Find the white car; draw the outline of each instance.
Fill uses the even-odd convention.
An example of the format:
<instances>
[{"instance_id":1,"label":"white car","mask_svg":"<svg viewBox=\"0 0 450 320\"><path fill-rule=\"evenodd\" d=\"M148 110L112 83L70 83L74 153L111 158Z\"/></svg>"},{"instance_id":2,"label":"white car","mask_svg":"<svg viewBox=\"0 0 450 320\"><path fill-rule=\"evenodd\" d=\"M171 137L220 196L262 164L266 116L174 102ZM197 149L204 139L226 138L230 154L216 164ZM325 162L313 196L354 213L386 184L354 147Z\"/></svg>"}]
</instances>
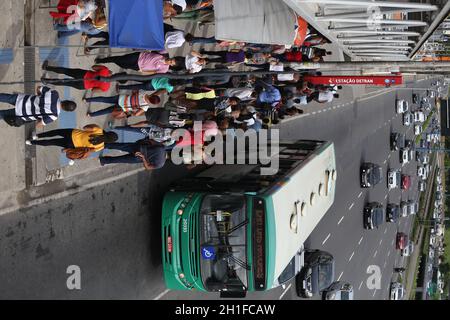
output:
<instances>
[{"instance_id":1,"label":"white car","mask_svg":"<svg viewBox=\"0 0 450 320\"><path fill-rule=\"evenodd\" d=\"M423 177L425 174L425 168L422 166L418 166L417 169L417 176L419 177Z\"/></svg>"},{"instance_id":2,"label":"white car","mask_svg":"<svg viewBox=\"0 0 450 320\"><path fill-rule=\"evenodd\" d=\"M400 152L400 162L403 164L405 164L409 162L410 160L410 154L408 149L401 149Z\"/></svg>"},{"instance_id":3,"label":"white car","mask_svg":"<svg viewBox=\"0 0 450 320\"><path fill-rule=\"evenodd\" d=\"M414 131L416 136L421 134L423 131L422 125L415 125L414 127Z\"/></svg>"},{"instance_id":4,"label":"white car","mask_svg":"<svg viewBox=\"0 0 450 320\"><path fill-rule=\"evenodd\" d=\"M396 105L396 112L399 114L407 112L409 109L409 105L408 101L404 100L397 100Z\"/></svg>"},{"instance_id":5,"label":"white car","mask_svg":"<svg viewBox=\"0 0 450 320\"><path fill-rule=\"evenodd\" d=\"M401 175L400 170L390 169L388 172L387 182L388 184L388 189L398 188L400 185Z\"/></svg>"},{"instance_id":6,"label":"white car","mask_svg":"<svg viewBox=\"0 0 450 320\"><path fill-rule=\"evenodd\" d=\"M401 256L407 257L411 255L413 253L414 249L414 244L410 239L404 249L401 250Z\"/></svg>"},{"instance_id":7,"label":"white car","mask_svg":"<svg viewBox=\"0 0 450 320\"><path fill-rule=\"evenodd\" d=\"M423 123L425 120L425 116L424 112L420 111L415 111L414 114L414 121L417 122Z\"/></svg>"},{"instance_id":8,"label":"white car","mask_svg":"<svg viewBox=\"0 0 450 320\"><path fill-rule=\"evenodd\" d=\"M405 292L404 288L402 284L398 282L392 282L390 286L390 300L403 300L403 299Z\"/></svg>"},{"instance_id":9,"label":"white car","mask_svg":"<svg viewBox=\"0 0 450 320\"><path fill-rule=\"evenodd\" d=\"M441 177L439 174L436 179L437 183L440 184L441 184Z\"/></svg>"}]
</instances>

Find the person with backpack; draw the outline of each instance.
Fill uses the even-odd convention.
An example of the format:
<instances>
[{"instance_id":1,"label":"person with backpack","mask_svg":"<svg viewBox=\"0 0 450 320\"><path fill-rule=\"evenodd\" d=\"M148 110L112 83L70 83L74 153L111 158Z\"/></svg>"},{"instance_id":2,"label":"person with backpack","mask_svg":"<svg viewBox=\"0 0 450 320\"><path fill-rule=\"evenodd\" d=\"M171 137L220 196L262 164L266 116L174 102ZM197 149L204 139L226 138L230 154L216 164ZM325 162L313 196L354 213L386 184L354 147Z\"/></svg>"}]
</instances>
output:
<instances>
[{"instance_id":1,"label":"person with backpack","mask_svg":"<svg viewBox=\"0 0 450 320\"><path fill-rule=\"evenodd\" d=\"M57 146L62 148L68 158L74 160L87 158L91 153L100 151L104 149L106 143L113 143L118 140L118 136L115 132L109 131L111 132L105 131L95 124L91 124L85 126L82 130L78 129L59 129L37 134L36 140L26 140L26 145L53 146ZM45 138L53 138L51 139L43 139Z\"/></svg>"},{"instance_id":2,"label":"person with backpack","mask_svg":"<svg viewBox=\"0 0 450 320\"><path fill-rule=\"evenodd\" d=\"M45 87L38 87L36 91L36 95L14 94L0 93L0 102L9 104L15 107L10 109L0 110L0 120L3 120L11 126L19 127L29 122L37 122L36 126L40 128L58 119L61 110L71 112L75 110L77 106L75 102L67 100L61 102L58 91Z\"/></svg>"}]
</instances>

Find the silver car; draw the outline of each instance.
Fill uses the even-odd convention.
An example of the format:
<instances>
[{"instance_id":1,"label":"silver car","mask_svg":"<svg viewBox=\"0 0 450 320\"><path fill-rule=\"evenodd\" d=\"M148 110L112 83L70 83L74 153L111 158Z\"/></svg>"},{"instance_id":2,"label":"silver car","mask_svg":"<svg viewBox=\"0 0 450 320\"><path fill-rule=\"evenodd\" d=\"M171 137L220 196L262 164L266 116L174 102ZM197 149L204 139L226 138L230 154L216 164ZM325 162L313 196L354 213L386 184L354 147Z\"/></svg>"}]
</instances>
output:
<instances>
[{"instance_id":1,"label":"silver car","mask_svg":"<svg viewBox=\"0 0 450 320\"><path fill-rule=\"evenodd\" d=\"M390 300L403 300L404 294L405 294L405 290L402 284L398 282L392 282L390 286Z\"/></svg>"},{"instance_id":2,"label":"silver car","mask_svg":"<svg viewBox=\"0 0 450 320\"><path fill-rule=\"evenodd\" d=\"M322 298L324 299L322 300L353 300L354 298L354 293L353 286L349 283L342 282L340 281L336 281L338 282L334 282L331 286L324 290Z\"/></svg>"}]
</instances>

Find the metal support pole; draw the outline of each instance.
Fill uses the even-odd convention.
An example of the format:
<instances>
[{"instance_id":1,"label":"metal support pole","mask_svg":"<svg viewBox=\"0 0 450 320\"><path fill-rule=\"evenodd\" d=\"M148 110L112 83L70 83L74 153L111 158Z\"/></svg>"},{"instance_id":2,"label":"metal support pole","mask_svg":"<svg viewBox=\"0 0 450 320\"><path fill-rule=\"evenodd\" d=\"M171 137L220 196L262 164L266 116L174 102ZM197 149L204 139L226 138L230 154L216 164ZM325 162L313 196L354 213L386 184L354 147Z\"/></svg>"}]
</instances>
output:
<instances>
[{"instance_id":1,"label":"metal support pole","mask_svg":"<svg viewBox=\"0 0 450 320\"><path fill-rule=\"evenodd\" d=\"M400 44L398 43L407 44L414 44L417 42L410 40L398 40L392 39L394 40L382 39L381 40L375 39L369 39L365 40L356 39L352 40L343 40L344 42L344 44L349 44L351 45L355 43L385 43Z\"/></svg>"},{"instance_id":2,"label":"metal support pole","mask_svg":"<svg viewBox=\"0 0 450 320\"><path fill-rule=\"evenodd\" d=\"M412 48L406 45L400 45L396 46L388 45L359 45L355 44L348 47L348 49L353 51L355 49L392 49L407 50L411 50Z\"/></svg>"},{"instance_id":3,"label":"metal support pole","mask_svg":"<svg viewBox=\"0 0 450 320\"><path fill-rule=\"evenodd\" d=\"M417 32L399 31L393 31L373 30L341 30L343 31L339 31L339 33L352 34L367 34L386 35L394 35L413 36L420 36L421 34Z\"/></svg>"},{"instance_id":4,"label":"metal support pole","mask_svg":"<svg viewBox=\"0 0 450 320\"><path fill-rule=\"evenodd\" d=\"M363 17L368 16L372 13L367 11L362 11L347 13L348 12L333 14L317 15L317 20L320 21L324 18L346 18ZM410 9L398 8L396 9L388 9L380 10L379 14L385 15L388 14L393 14L399 12L407 13L411 13L427 11L433 11L435 10L415 9Z\"/></svg>"},{"instance_id":5,"label":"metal support pole","mask_svg":"<svg viewBox=\"0 0 450 320\"><path fill-rule=\"evenodd\" d=\"M377 39L382 40L384 39L389 40L393 40L396 38L402 39L406 37L403 35L364 35L362 36L338 36L338 39L341 40L366 40Z\"/></svg>"},{"instance_id":6,"label":"metal support pole","mask_svg":"<svg viewBox=\"0 0 450 320\"><path fill-rule=\"evenodd\" d=\"M350 50L354 53L358 55L361 53L387 53L402 54L406 55L410 52L409 51L393 50L376 50L365 49L361 50Z\"/></svg>"},{"instance_id":7,"label":"metal support pole","mask_svg":"<svg viewBox=\"0 0 450 320\"><path fill-rule=\"evenodd\" d=\"M392 8L402 8L421 9L425 10L434 11L438 9L436 6L432 5L416 3L406 2L371 1L360 1L338 0L297 0L298 3L303 4L309 3L312 4L323 4L340 5L344 5L356 7L372 7L374 6Z\"/></svg>"},{"instance_id":8,"label":"metal support pole","mask_svg":"<svg viewBox=\"0 0 450 320\"><path fill-rule=\"evenodd\" d=\"M425 26L429 25L425 22L417 20L393 20L375 19L369 18L365 19L335 18L331 19L327 18L323 18L322 21L332 22L337 23L351 23L360 24L364 23L371 24L378 24L382 25L385 24L396 25L419 26Z\"/></svg>"}]
</instances>

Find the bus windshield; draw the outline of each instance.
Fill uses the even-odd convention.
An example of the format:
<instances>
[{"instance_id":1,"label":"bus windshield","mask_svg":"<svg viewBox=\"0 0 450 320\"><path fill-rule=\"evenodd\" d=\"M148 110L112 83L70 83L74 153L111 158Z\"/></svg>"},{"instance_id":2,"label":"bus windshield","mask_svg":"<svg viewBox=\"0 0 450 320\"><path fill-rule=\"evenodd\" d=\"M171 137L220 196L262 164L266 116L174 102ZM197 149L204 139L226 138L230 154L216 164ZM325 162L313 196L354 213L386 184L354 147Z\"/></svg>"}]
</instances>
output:
<instances>
[{"instance_id":1,"label":"bus windshield","mask_svg":"<svg viewBox=\"0 0 450 320\"><path fill-rule=\"evenodd\" d=\"M247 263L246 250L246 226L248 222L246 214L245 197L238 195L206 195L203 200L200 215L200 228L201 272L203 282L207 290L211 291L230 290L245 290L247 286L247 273L250 268Z\"/></svg>"}]
</instances>

